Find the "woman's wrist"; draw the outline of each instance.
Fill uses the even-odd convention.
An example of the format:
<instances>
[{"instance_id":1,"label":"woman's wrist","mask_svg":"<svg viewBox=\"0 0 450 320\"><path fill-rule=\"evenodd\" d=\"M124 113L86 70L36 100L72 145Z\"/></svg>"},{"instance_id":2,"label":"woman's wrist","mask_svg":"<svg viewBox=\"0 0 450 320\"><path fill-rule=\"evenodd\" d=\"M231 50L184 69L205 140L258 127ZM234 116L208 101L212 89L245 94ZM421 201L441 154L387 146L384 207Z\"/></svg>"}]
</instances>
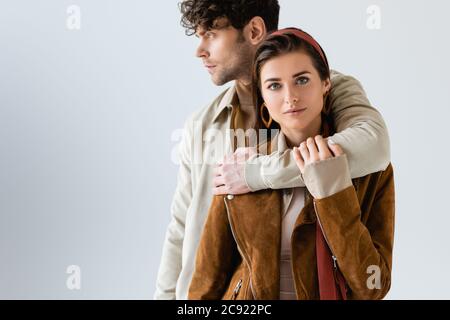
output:
<instances>
[{"instance_id":1,"label":"woman's wrist","mask_svg":"<svg viewBox=\"0 0 450 320\"><path fill-rule=\"evenodd\" d=\"M338 192L339 192L352 185L352 183L346 155L344 154L333 157L323 160L311 163L305 166L303 174L303 179L308 190L315 199L320 199L328 197Z\"/></svg>"}]
</instances>

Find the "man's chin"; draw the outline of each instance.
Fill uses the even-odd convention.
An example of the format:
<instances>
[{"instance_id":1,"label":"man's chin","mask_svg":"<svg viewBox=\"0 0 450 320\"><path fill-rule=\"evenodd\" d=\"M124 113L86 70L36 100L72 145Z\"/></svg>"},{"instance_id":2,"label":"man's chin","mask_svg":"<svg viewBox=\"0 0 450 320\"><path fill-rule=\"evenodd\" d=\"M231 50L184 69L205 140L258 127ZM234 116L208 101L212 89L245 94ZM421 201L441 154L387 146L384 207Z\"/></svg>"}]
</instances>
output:
<instances>
[{"instance_id":1,"label":"man's chin","mask_svg":"<svg viewBox=\"0 0 450 320\"><path fill-rule=\"evenodd\" d=\"M214 85L218 86L222 86L231 81L232 80L228 80L221 78L216 77L213 75L211 75L211 81L212 81Z\"/></svg>"}]
</instances>

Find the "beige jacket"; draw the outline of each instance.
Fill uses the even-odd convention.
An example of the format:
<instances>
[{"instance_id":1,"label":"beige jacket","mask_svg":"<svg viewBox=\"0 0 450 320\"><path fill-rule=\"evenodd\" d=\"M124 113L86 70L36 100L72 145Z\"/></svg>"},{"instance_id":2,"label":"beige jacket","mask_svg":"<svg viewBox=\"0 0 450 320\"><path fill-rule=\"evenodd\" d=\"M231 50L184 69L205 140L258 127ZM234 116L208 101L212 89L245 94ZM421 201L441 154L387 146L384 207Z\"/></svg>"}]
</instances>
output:
<instances>
[{"instance_id":1,"label":"beige jacket","mask_svg":"<svg viewBox=\"0 0 450 320\"><path fill-rule=\"evenodd\" d=\"M155 299L186 299L190 282L194 271L196 252L212 199L212 184L214 164L217 160L221 160L224 154L233 152L230 133L232 112L236 105L236 91L234 86L222 93L209 105L191 116L186 122L182 140L179 145L179 168L177 185L171 207L171 219L166 233L156 285ZM333 71L331 76L332 88L330 96L332 108L338 133L332 136L333 141L341 145L347 157L351 178L355 178L386 169L390 161L390 149L387 128L380 113L371 106L361 85L356 79ZM248 185L253 191L269 188L278 189L305 186L291 151L277 152L267 156L259 157L247 165L245 177Z\"/></svg>"}]
</instances>

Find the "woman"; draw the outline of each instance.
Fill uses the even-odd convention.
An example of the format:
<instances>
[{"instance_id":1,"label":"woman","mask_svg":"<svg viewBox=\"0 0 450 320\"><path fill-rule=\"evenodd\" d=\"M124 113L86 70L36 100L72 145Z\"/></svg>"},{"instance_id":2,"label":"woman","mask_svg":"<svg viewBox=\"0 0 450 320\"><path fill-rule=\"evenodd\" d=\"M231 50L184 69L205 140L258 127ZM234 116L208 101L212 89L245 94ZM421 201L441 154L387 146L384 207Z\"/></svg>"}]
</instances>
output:
<instances>
[{"instance_id":1,"label":"woman","mask_svg":"<svg viewBox=\"0 0 450 320\"><path fill-rule=\"evenodd\" d=\"M307 187L279 190L266 190L239 196L214 196L197 253L195 270L189 290L189 299L382 299L390 289L394 225L394 189L393 170L390 164L387 169L351 181L346 156L338 145L334 145L325 138L335 132L328 113L327 94L331 88L330 71L325 54L319 44L309 35L299 29L289 28L272 33L259 47L255 56L253 78L260 127L281 129L270 141L268 151L294 148L296 161Z\"/></svg>"}]
</instances>

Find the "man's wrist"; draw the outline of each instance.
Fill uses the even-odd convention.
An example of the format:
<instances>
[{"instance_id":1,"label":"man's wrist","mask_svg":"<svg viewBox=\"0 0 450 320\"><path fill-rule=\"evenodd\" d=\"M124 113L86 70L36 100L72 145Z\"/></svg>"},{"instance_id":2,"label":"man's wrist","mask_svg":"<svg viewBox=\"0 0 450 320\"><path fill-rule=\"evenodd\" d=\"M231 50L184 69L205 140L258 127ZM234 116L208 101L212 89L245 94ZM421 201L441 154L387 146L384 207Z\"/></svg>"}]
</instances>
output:
<instances>
[{"instance_id":1,"label":"man's wrist","mask_svg":"<svg viewBox=\"0 0 450 320\"><path fill-rule=\"evenodd\" d=\"M261 171L262 165L260 161L258 161L258 155L255 155L246 161L244 168L244 178L247 185L249 189L253 192L265 189L268 189L262 175Z\"/></svg>"}]
</instances>

